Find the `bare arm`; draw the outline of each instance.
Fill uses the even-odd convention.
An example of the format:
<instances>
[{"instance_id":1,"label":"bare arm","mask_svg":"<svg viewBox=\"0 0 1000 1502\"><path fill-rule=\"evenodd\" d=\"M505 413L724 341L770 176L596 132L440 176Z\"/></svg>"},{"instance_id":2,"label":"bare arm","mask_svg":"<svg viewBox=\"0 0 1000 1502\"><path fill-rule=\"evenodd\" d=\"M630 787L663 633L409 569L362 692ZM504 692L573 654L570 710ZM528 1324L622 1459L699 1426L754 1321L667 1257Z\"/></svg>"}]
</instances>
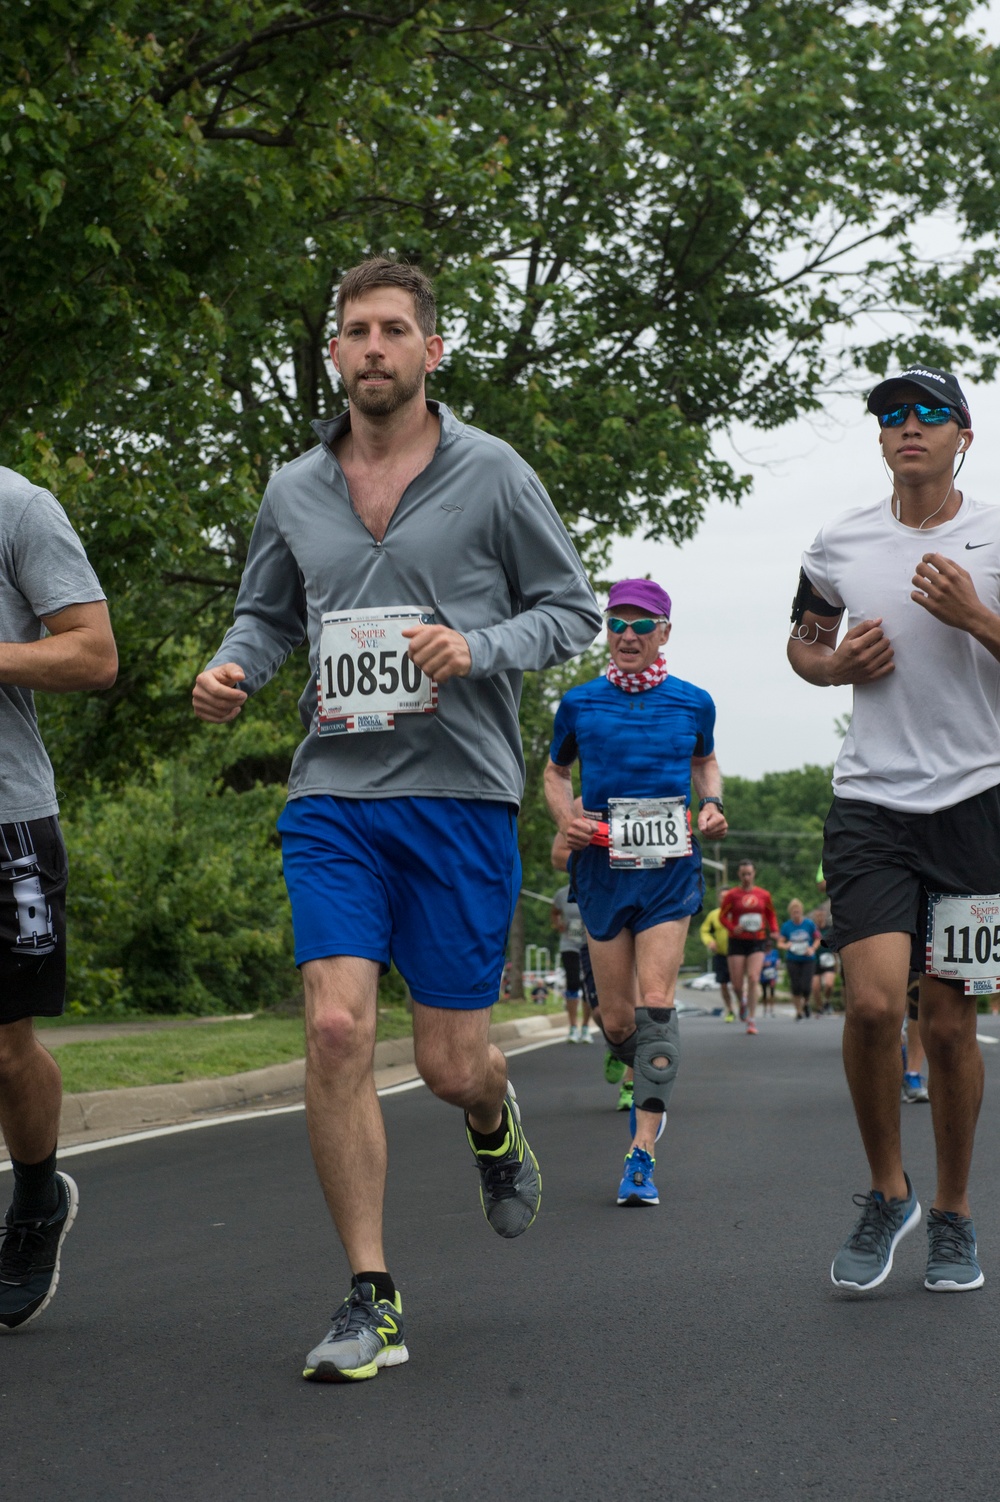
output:
<instances>
[{"instance_id":1,"label":"bare arm","mask_svg":"<svg viewBox=\"0 0 1000 1502\"><path fill-rule=\"evenodd\" d=\"M1000 618L980 601L970 574L958 564L938 553L925 554L915 572L911 598L944 624L968 632L996 658L1000 661Z\"/></svg>"},{"instance_id":2,"label":"bare arm","mask_svg":"<svg viewBox=\"0 0 1000 1502\"><path fill-rule=\"evenodd\" d=\"M893 648L881 629L881 618L862 621L846 633L838 646L834 646L839 621L831 627L831 619L806 611L796 633L788 640L787 653L789 662L798 676L817 686L838 686L869 683L893 671Z\"/></svg>"},{"instance_id":3,"label":"bare arm","mask_svg":"<svg viewBox=\"0 0 1000 1502\"><path fill-rule=\"evenodd\" d=\"M722 775L714 752L703 758L693 757L691 763L691 781L698 799L708 797L722 797ZM708 804L697 814L698 831L709 839L723 839L728 831L727 821L719 808L713 804Z\"/></svg>"},{"instance_id":4,"label":"bare arm","mask_svg":"<svg viewBox=\"0 0 1000 1502\"><path fill-rule=\"evenodd\" d=\"M575 811L570 767L559 766L550 760L545 769L543 782L546 800L550 813L560 832L565 838L571 850L585 849L591 842L594 831L593 822L578 815Z\"/></svg>"},{"instance_id":5,"label":"bare arm","mask_svg":"<svg viewBox=\"0 0 1000 1502\"><path fill-rule=\"evenodd\" d=\"M107 605L103 600L70 606L42 619L49 635L37 641L22 643L0 642L0 681L21 688L46 692L65 692L111 688L117 676L118 658Z\"/></svg>"}]
</instances>

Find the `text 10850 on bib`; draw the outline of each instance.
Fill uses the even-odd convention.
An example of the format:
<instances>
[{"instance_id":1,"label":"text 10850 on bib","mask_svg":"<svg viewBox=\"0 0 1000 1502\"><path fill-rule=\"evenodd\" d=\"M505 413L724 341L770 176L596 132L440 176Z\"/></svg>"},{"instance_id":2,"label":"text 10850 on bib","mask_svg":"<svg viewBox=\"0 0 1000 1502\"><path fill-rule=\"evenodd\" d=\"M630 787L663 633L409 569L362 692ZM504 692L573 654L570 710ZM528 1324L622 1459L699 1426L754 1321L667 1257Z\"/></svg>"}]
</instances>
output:
<instances>
[{"instance_id":1,"label":"text 10850 on bib","mask_svg":"<svg viewBox=\"0 0 1000 1502\"><path fill-rule=\"evenodd\" d=\"M629 869L653 869L661 867L669 860L690 855L692 846L685 798L678 797L665 799L609 799L609 858L612 866Z\"/></svg>"},{"instance_id":2,"label":"text 10850 on bib","mask_svg":"<svg viewBox=\"0 0 1000 1502\"><path fill-rule=\"evenodd\" d=\"M993 994L1000 986L1000 894L976 895L929 894L926 951L926 972L938 978L964 981L965 994Z\"/></svg>"},{"instance_id":3,"label":"text 10850 on bib","mask_svg":"<svg viewBox=\"0 0 1000 1502\"><path fill-rule=\"evenodd\" d=\"M433 713L437 706L437 686L408 656L408 641L402 632L415 626L434 624L433 611L418 607L385 607L325 613L322 618L318 681L318 734L323 735L395 729L395 715Z\"/></svg>"}]
</instances>

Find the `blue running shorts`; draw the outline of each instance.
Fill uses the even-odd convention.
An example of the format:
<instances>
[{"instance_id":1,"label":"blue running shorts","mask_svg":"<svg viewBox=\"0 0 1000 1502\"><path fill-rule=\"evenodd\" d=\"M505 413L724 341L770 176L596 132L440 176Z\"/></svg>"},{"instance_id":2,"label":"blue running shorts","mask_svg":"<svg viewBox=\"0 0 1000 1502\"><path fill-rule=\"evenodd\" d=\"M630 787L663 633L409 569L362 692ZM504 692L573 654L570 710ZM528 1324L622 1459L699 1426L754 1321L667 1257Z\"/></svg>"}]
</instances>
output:
<instances>
[{"instance_id":1,"label":"blue running shorts","mask_svg":"<svg viewBox=\"0 0 1000 1502\"><path fill-rule=\"evenodd\" d=\"M296 964L341 954L367 958L387 967L391 959L405 979L415 1000L426 1006L467 1010L490 1007L498 1000L509 929L521 882L515 807L506 803L425 797L354 800L323 795L290 800L278 819L284 874L292 908Z\"/></svg>"},{"instance_id":2,"label":"blue running shorts","mask_svg":"<svg viewBox=\"0 0 1000 1502\"><path fill-rule=\"evenodd\" d=\"M625 927L634 934L667 922L679 920L700 911L704 891L700 849L694 841L691 855L668 861L662 868L647 870L623 870L610 867L607 848L591 846L571 857L571 878L588 935L599 942L612 939Z\"/></svg>"}]
</instances>

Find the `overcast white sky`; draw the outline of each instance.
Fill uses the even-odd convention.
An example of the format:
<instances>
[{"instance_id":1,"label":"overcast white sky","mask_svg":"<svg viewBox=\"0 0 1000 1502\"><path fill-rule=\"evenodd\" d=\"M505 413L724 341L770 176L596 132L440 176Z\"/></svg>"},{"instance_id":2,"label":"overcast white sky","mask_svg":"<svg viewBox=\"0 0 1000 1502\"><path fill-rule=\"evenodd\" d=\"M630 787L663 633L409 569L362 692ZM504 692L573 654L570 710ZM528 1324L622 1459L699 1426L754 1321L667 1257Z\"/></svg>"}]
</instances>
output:
<instances>
[{"instance_id":1,"label":"overcast white sky","mask_svg":"<svg viewBox=\"0 0 1000 1502\"><path fill-rule=\"evenodd\" d=\"M864 412L864 383L860 381L857 398L832 397L824 414L795 422L772 434L742 428L733 433L733 447L720 443L717 451L755 479L752 496L740 507L713 505L695 539L680 546L632 538L615 544L610 571L612 578L650 574L665 586L672 597L674 627L666 656L672 672L709 690L717 704L717 752L724 773L757 778L765 772L833 762L840 744L833 722L851 709L850 689L817 689L794 677L785 656L790 606L797 582L801 553L827 519L850 507L879 500L890 491L877 446L875 420ZM971 409L976 439L962 472L960 487L983 501L1000 504L1000 436L996 419L1000 384L976 385L959 375ZM974 19L994 43L1000 42L1000 3L982 6ZM927 549L918 543L913 562Z\"/></svg>"},{"instance_id":2,"label":"overcast white sky","mask_svg":"<svg viewBox=\"0 0 1000 1502\"><path fill-rule=\"evenodd\" d=\"M875 421L859 399L833 398L826 414L794 423L773 433L738 430L733 463L755 475L754 492L740 508L714 504L696 538L680 546L634 538L617 542L612 555L611 577L651 575L665 586L673 600L673 630L666 657L672 672L709 690L717 705L717 753L724 773L757 778L765 772L833 762L840 743L833 722L851 708L850 689L817 689L793 675L785 656L790 606L797 582L801 553L827 519L848 508L884 497L890 489L879 458ZM1000 388L963 381L976 435L959 486L983 501L1000 503L1000 445L996 417ZM914 564L927 547L914 543Z\"/></svg>"}]
</instances>

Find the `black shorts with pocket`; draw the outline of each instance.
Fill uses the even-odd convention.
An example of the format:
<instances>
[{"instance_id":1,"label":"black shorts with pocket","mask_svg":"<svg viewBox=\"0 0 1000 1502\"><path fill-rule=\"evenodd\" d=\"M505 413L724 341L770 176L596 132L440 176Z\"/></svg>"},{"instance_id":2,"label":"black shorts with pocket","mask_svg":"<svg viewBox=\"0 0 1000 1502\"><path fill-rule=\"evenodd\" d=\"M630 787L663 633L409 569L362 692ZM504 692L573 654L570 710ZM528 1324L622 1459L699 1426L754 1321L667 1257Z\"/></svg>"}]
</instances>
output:
<instances>
[{"instance_id":1,"label":"black shorts with pocket","mask_svg":"<svg viewBox=\"0 0 1000 1502\"><path fill-rule=\"evenodd\" d=\"M864 801L835 798L824 826L823 871L831 903L837 948L883 933L900 932L911 934L911 970L924 974L926 966L927 894L1000 894L1000 787L994 787L947 809L928 814L890 810Z\"/></svg>"},{"instance_id":2,"label":"black shorts with pocket","mask_svg":"<svg viewBox=\"0 0 1000 1502\"><path fill-rule=\"evenodd\" d=\"M0 1025L32 1016L59 1016L65 1008L66 973L65 898L68 871L66 853L57 816L37 820L0 823Z\"/></svg>"}]
</instances>

